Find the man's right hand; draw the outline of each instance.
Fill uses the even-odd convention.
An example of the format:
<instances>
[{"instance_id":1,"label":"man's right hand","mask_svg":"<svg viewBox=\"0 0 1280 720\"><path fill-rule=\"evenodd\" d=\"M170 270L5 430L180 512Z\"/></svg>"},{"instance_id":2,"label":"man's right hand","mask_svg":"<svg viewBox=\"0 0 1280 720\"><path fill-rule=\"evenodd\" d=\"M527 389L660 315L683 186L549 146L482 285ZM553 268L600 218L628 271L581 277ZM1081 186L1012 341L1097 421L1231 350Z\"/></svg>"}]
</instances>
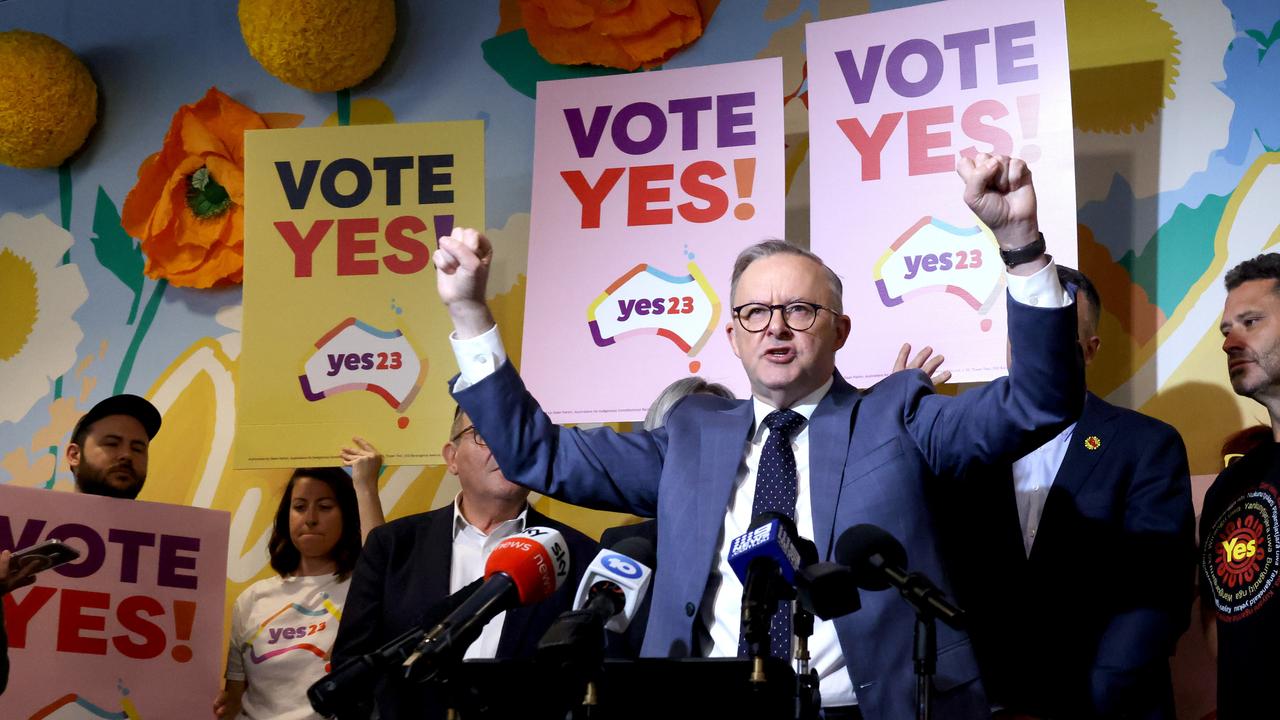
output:
<instances>
[{"instance_id":1,"label":"man's right hand","mask_svg":"<svg viewBox=\"0 0 1280 720\"><path fill-rule=\"evenodd\" d=\"M441 299L448 309L458 340L477 336L489 330L495 323L485 301L488 271L493 253L491 243L475 229L455 227L450 236L439 237L439 247L432 256L437 269L437 288Z\"/></svg>"}]
</instances>

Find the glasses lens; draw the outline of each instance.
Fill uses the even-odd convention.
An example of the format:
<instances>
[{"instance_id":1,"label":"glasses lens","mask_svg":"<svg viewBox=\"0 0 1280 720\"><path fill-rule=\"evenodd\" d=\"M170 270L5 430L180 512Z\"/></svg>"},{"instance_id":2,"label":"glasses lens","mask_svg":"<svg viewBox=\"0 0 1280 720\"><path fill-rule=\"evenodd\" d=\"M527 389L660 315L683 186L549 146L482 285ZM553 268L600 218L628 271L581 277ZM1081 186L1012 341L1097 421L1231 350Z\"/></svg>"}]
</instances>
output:
<instances>
[{"instance_id":1,"label":"glasses lens","mask_svg":"<svg viewBox=\"0 0 1280 720\"><path fill-rule=\"evenodd\" d=\"M741 308L739 315L740 322L746 330L753 332L761 330L768 326L772 313L770 306L759 304L749 304Z\"/></svg>"},{"instance_id":2,"label":"glasses lens","mask_svg":"<svg viewBox=\"0 0 1280 720\"><path fill-rule=\"evenodd\" d=\"M473 427L470 428L473 441L475 442L475 444L481 447L487 447L487 444L484 440Z\"/></svg>"},{"instance_id":3,"label":"glasses lens","mask_svg":"<svg viewBox=\"0 0 1280 720\"><path fill-rule=\"evenodd\" d=\"M784 319L787 325L793 330L802 331L811 328L816 319L817 311L813 306L803 303L794 303L785 307L784 312Z\"/></svg>"}]
</instances>

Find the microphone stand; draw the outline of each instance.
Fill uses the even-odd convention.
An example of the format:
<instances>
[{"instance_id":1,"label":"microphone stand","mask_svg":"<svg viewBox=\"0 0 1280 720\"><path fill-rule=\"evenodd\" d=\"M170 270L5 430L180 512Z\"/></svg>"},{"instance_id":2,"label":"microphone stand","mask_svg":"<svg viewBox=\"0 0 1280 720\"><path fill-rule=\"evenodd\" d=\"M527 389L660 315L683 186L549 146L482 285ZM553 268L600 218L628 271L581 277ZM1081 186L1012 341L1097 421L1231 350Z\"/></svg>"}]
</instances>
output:
<instances>
[{"instance_id":1,"label":"microphone stand","mask_svg":"<svg viewBox=\"0 0 1280 720\"><path fill-rule=\"evenodd\" d=\"M923 574L914 572L905 574L904 582L898 586L900 593L916 613L913 649L913 664L916 677L916 720L930 720L932 714L933 678L936 672L937 651L936 630L936 621L940 616L947 624L958 628L963 621L963 611L948 602L937 587Z\"/></svg>"},{"instance_id":2,"label":"microphone stand","mask_svg":"<svg viewBox=\"0 0 1280 720\"><path fill-rule=\"evenodd\" d=\"M916 677L916 716L918 720L930 720L932 707L932 678L936 671L937 646L936 641L936 621L932 614L921 613L917 610L914 634L913 663Z\"/></svg>"},{"instance_id":3,"label":"microphone stand","mask_svg":"<svg viewBox=\"0 0 1280 720\"><path fill-rule=\"evenodd\" d=\"M808 648L808 639L812 636L814 628L814 615L797 605L793 615L793 631L797 639L795 652L796 668L796 702L795 717L799 720L817 720L821 705L818 678L815 670L809 667L810 655Z\"/></svg>"}]
</instances>

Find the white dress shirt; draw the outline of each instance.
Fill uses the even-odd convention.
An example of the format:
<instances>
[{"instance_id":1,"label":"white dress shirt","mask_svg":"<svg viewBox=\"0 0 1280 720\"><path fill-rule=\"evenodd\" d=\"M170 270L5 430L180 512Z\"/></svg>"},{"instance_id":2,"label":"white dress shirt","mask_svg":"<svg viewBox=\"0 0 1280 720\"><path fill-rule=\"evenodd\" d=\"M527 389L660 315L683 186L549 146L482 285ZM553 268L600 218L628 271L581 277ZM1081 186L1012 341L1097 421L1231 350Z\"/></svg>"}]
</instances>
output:
<instances>
[{"instance_id":1,"label":"white dress shirt","mask_svg":"<svg viewBox=\"0 0 1280 720\"><path fill-rule=\"evenodd\" d=\"M1076 425L1074 422L1053 439L1014 462L1012 468L1016 504L1026 553L1029 558L1038 531L1046 499L1066 454Z\"/></svg>"},{"instance_id":2,"label":"white dress shirt","mask_svg":"<svg viewBox=\"0 0 1280 720\"><path fill-rule=\"evenodd\" d=\"M748 529L755 484L755 470L767 431L760 421L774 408L755 398L755 430L746 446L731 500L720 533L717 561L702 603L701 620L711 634L710 656L737 656L740 622L742 585L727 563L728 543ZM831 707L855 704L856 697L833 623L815 619L815 631L809 642L811 666L818 671L823 706ZM478 336L460 340L452 333L450 338L461 374L452 389L457 392L479 382L500 367L508 359L495 326ZM1031 276L1006 275L1009 293L1014 300L1028 306L1052 308L1068 306L1073 300L1059 284L1055 263L1051 262ZM798 534L811 538L814 533L809 482L808 425L807 421L791 443L796 456L798 477L796 518ZM834 382L829 381L791 408L808 418Z\"/></svg>"},{"instance_id":3,"label":"white dress shirt","mask_svg":"<svg viewBox=\"0 0 1280 720\"><path fill-rule=\"evenodd\" d=\"M515 518L498 524L487 536L467 520L460 510L461 494L454 501L453 539L450 570L450 594L454 593L483 576L486 563L494 547L504 539L524 530L528 507ZM463 659L495 659L505 619L505 612L497 615L484 626L478 639L467 648Z\"/></svg>"}]
</instances>

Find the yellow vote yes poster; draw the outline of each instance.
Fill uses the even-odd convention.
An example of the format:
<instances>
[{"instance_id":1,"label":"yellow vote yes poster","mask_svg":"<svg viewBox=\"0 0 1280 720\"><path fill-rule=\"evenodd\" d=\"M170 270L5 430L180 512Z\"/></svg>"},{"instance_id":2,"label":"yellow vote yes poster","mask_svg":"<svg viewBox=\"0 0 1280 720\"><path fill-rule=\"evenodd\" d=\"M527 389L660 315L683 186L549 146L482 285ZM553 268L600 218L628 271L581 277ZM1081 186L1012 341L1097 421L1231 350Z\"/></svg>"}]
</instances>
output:
<instances>
[{"instance_id":1,"label":"yellow vote yes poster","mask_svg":"<svg viewBox=\"0 0 1280 720\"><path fill-rule=\"evenodd\" d=\"M450 322L437 294L432 259L438 238L457 226L484 227L483 122L463 121L254 131L246 133L244 324L234 457L237 468L337 465L339 449L359 434L375 444L390 465L438 464L452 417L446 382L457 370L448 341Z\"/></svg>"}]
</instances>

